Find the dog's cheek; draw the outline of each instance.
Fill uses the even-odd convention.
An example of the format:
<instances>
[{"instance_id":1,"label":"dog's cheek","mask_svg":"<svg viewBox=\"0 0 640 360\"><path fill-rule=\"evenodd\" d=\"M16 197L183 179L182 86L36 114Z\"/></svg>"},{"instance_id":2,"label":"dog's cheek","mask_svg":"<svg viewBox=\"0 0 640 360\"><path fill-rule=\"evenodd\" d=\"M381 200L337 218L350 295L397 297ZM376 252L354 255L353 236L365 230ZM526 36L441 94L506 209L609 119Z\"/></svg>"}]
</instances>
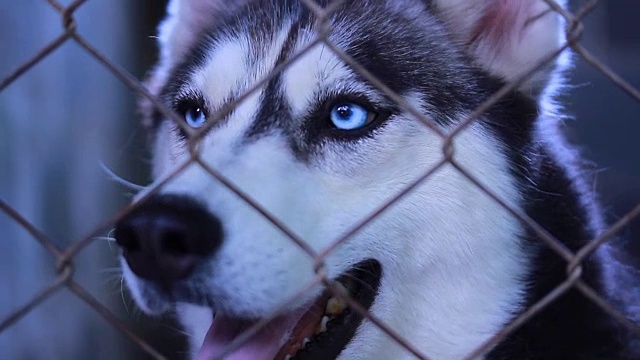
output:
<instances>
[{"instance_id":1,"label":"dog's cheek","mask_svg":"<svg viewBox=\"0 0 640 360\"><path fill-rule=\"evenodd\" d=\"M176 165L178 161L178 156L180 153L184 153L184 145L181 145L174 134L173 126L169 121L165 121L159 125L154 136L152 147L152 175L154 179L158 179L168 174Z\"/></svg>"}]
</instances>

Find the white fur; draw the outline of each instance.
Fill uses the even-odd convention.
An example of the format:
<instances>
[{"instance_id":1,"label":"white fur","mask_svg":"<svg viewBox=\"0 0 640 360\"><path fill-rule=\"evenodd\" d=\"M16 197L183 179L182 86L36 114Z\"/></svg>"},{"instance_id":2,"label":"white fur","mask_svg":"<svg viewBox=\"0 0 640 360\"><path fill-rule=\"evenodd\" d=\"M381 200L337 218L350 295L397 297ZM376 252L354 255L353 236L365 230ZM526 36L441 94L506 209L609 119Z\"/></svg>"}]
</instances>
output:
<instances>
[{"instance_id":1,"label":"white fur","mask_svg":"<svg viewBox=\"0 0 640 360\"><path fill-rule=\"evenodd\" d=\"M368 85L352 81L355 76L354 71L348 66L325 44L317 44L307 51L304 56L291 63L284 71L284 84L285 94L295 117L305 115L314 99L344 93L356 93L365 94L374 100L380 100L378 95L374 93ZM301 52L310 45L312 37L302 37L296 45L296 51Z\"/></svg>"},{"instance_id":2,"label":"white fur","mask_svg":"<svg viewBox=\"0 0 640 360\"><path fill-rule=\"evenodd\" d=\"M153 76L147 81L147 86L152 94L157 95L162 85L166 82L170 70L178 63L200 35L202 30L216 21L213 15L219 11L223 6L234 6L235 1L227 1L226 4L219 0L170 0L167 9L167 16L160 24L158 28L158 41L160 49L160 59L153 72Z\"/></svg>"},{"instance_id":3,"label":"white fur","mask_svg":"<svg viewBox=\"0 0 640 360\"><path fill-rule=\"evenodd\" d=\"M516 221L494 202L450 167L445 167L428 180L405 201L401 201L387 214L375 221L362 238L355 238L349 243L365 256L382 257L385 277L372 312L431 359L452 359L461 358L502 327L506 314L515 310L524 289L518 279L524 275L527 260L514 242L514 238L520 231ZM362 194L365 190L371 201L364 206L362 199L353 202L363 209L349 208L349 212L361 214L392 194L399 184L413 178L441 157L439 140L420 131L424 141L401 151L400 159L408 159L405 163L372 172L338 196L348 193ZM479 169L478 164L482 164L486 172L474 173L504 198L517 202L509 177L504 171L504 160L496 149L482 137L480 129L474 128L460 137L456 150L457 158L470 169ZM342 354L341 359L396 359L413 358L371 324L367 324ZM412 170L411 154L430 154L431 159L420 159L425 162ZM479 209L464 219L456 215L477 205ZM354 190L368 182L376 184L359 191ZM499 290L506 286L515 291L506 293Z\"/></svg>"},{"instance_id":4,"label":"white fur","mask_svg":"<svg viewBox=\"0 0 640 360\"><path fill-rule=\"evenodd\" d=\"M246 62L248 57L248 45L241 39L220 40L214 49L211 49L208 62L216 65L215 69L204 68L194 76L193 85L206 93L210 106L214 109L218 109L234 94L230 91L246 87L248 80L248 66ZM237 59L237 61L231 62L226 59Z\"/></svg>"},{"instance_id":5,"label":"white fur","mask_svg":"<svg viewBox=\"0 0 640 360\"><path fill-rule=\"evenodd\" d=\"M285 71L284 80L286 91L285 93L295 115L301 115L307 110L309 105L322 89L326 88L324 85L332 83L338 78L343 78L352 73L339 58L324 44L318 44L311 49L301 58L293 62ZM301 50L306 43L302 43L296 49Z\"/></svg>"}]
</instances>

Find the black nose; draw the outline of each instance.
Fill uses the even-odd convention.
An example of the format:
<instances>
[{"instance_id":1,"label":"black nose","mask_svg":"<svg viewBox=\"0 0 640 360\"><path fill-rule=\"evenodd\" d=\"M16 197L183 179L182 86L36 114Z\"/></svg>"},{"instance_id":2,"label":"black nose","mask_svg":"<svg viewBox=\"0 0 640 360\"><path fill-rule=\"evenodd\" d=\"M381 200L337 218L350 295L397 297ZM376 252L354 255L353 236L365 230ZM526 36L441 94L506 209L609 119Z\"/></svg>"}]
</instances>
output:
<instances>
[{"instance_id":1,"label":"black nose","mask_svg":"<svg viewBox=\"0 0 640 360\"><path fill-rule=\"evenodd\" d=\"M150 198L134 210L116 225L115 234L116 241L122 248L124 257L134 273L142 278L159 282L162 286L169 286L177 280L182 279L191 274L200 261L215 251L219 246L223 237L221 222L215 217L203 206L189 197L170 195L163 195Z\"/></svg>"}]
</instances>

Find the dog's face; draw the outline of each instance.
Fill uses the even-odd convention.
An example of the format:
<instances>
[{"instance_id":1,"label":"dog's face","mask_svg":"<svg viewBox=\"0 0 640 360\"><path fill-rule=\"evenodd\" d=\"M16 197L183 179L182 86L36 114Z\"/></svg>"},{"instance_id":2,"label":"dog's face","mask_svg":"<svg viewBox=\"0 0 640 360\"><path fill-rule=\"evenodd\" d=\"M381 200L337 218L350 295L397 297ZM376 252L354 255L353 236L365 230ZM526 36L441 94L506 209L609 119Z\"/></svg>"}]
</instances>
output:
<instances>
[{"instance_id":1,"label":"dog's face","mask_svg":"<svg viewBox=\"0 0 640 360\"><path fill-rule=\"evenodd\" d=\"M155 77L158 97L184 120L181 125L152 112L154 177L163 179L197 152L201 163L192 163L120 223L115 234L124 251L125 278L139 306L150 312L162 312L177 302L209 307L217 314L205 341L201 356L214 355L255 320L273 317L269 334L263 331L237 349L236 356L271 358L294 354L305 336L314 338L296 358L334 358L340 353L348 359L398 356L399 347L353 310L342 311L340 301L330 300L319 283L308 288L320 273L339 281L355 299L393 329L414 339L429 336L432 342L451 334L432 334L430 329L467 331L468 322L478 322L477 334L470 331L459 351L461 356L502 324L503 313L515 310L519 293L499 294L499 287L521 289L524 270L521 250L512 240L521 232L516 220L450 164L442 164L447 147L443 137L498 88L501 80L517 76L511 70L502 73L483 63L490 44L482 44L482 29L452 31L471 6L454 1L347 1L329 14L327 24L318 24L318 16L297 1L254 1L230 3L226 12L218 1L176 1L170 4L171 15L160 30L164 55ZM492 129L477 122L463 131L453 140L454 159L501 198L517 208L518 196L503 143ZM401 192L414 184L411 190L320 259L314 258ZM501 304L501 311L481 311L487 305L473 299L453 300L468 284L484 287L479 297ZM481 315L459 324L450 318L471 306ZM514 16L538 14L540 3L521 5ZM208 130L192 149L187 128ZM541 75L524 84L522 90L540 93ZM453 45L479 31L480 40L471 47ZM317 41L319 29L329 26L329 45ZM531 108L536 101L515 96L512 102ZM329 315L328 331L318 334L323 315ZM431 307L439 308L441 317L424 313ZM534 39L553 44L558 40L554 30L550 39ZM375 85L369 74L385 85L390 93ZM351 60L363 67L368 75L355 69ZM551 25L560 23L555 18L544 16ZM435 355L455 354L444 348ZM483 4L478 11L496 10ZM420 313L401 314L402 308ZM430 317L431 324L415 323ZM299 330L306 321L311 329Z\"/></svg>"}]
</instances>

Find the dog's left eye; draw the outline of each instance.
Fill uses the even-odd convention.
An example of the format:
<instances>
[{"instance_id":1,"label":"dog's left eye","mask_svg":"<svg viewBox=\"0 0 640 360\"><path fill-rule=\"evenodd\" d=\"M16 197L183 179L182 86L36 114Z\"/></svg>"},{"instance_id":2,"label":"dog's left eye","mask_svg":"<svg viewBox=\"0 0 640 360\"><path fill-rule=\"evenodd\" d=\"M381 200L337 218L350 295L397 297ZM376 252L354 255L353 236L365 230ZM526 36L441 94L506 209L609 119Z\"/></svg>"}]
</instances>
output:
<instances>
[{"instance_id":1,"label":"dog's left eye","mask_svg":"<svg viewBox=\"0 0 640 360\"><path fill-rule=\"evenodd\" d=\"M362 106L354 103L340 103L332 107L330 111L330 120L336 128L343 130L353 130L361 128L370 123L374 116L374 113Z\"/></svg>"},{"instance_id":2,"label":"dog's left eye","mask_svg":"<svg viewBox=\"0 0 640 360\"><path fill-rule=\"evenodd\" d=\"M185 110L184 115L185 120L187 124L193 128L199 128L203 126L206 122L207 118L205 111L201 107L197 106L193 106Z\"/></svg>"}]
</instances>

